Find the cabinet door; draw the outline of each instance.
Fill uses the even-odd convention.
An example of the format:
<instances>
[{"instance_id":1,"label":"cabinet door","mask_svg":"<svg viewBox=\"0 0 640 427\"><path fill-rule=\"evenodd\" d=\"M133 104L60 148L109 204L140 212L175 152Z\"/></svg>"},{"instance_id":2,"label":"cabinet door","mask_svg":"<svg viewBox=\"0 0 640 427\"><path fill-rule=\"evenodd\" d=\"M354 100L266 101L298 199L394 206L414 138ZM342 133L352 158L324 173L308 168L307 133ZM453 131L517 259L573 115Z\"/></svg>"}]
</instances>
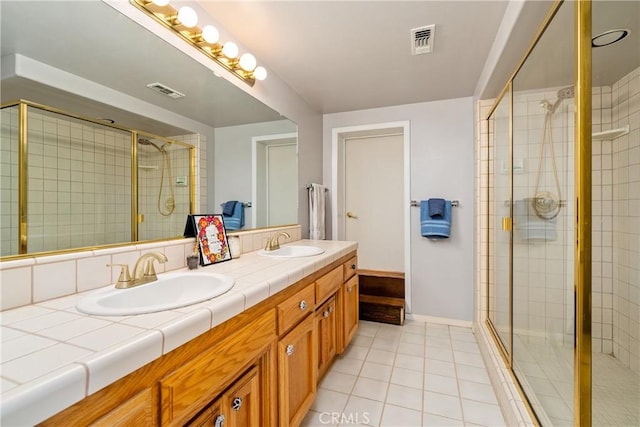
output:
<instances>
[{"instance_id":1,"label":"cabinet door","mask_svg":"<svg viewBox=\"0 0 640 427\"><path fill-rule=\"evenodd\" d=\"M222 397L221 402L221 410L226 419L225 426L250 427L261 427L260 415L261 411L260 386L260 379L258 367L253 367L226 391Z\"/></svg>"},{"instance_id":2,"label":"cabinet door","mask_svg":"<svg viewBox=\"0 0 640 427\"><path fill-rule=\"evenodd\" d=\"M298 426L312 405L316 393L317 371L315 317L309 316L281 339L278 345L279 379L278 383L279 395L279 427Z\"/></svg>"},{"instance_id":3,"label":"cabinet door","mask_svg":"<svg viewBox=\"0 0 640 427\"><path fill-rule=\"evenodd\" d=\"M358 277L356 274L343 284L341 291L341 327L340 354L347 347L357 330L359 322L359 300Z\"/></svg>"},{"instance_id":4,"label":"cabinet door","mask_svg":"<svg viewBox=\"0 0 640 427\"><path fill-rule=\"evenodd\" d=\"M337 352L337 345L338 341L337 336L337 325L336 296L334 295L327 300L316 312L317 351L318 363L318 379L323 377L330 364Z\"/></svg>"}]
</instances>

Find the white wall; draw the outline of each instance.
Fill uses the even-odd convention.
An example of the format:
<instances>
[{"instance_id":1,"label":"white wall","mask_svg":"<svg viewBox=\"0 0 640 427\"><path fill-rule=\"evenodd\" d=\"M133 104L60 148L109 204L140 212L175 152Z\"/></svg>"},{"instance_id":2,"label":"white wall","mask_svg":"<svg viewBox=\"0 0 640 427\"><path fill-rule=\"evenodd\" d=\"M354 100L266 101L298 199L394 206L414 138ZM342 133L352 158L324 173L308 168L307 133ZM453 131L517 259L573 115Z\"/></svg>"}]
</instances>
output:
<instances>
[{"instance_id":1,"label":"white wall","mask_svg":"<svg viewBox=\"0 0 640 427\"><path fill-rule=\"evenodd\" d=\"M406 272L412 284L411 306L413 314L469 321L473 319L474 251L474 157L473 100L471 97L325 115L323 123L323 184L332 186L331 159L332 128L410 120L411 144L411 200L420 200L436 197L459 200L461 206L454 208L451 239L434 242L420 236L419 208L412 208L411 213L411 272ZM328 217L327 232L330 236L332 226L331 221Z\"/></svg>"}]
</instances>

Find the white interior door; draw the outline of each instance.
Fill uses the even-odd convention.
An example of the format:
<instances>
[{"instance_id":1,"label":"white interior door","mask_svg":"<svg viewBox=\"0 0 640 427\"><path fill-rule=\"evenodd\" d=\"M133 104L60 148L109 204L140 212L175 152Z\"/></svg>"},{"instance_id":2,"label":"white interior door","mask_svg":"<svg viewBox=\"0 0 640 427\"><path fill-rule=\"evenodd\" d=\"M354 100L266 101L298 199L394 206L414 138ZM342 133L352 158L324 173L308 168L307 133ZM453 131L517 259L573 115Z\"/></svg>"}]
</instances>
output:
<instances>
[{"instance_id":1,"label":"white interior door","mask_svg":"<svg viewBox=\"0 0 640 427\"><path fill-rule=\"evenodd\" d=\"M345 140L344 162L345 168L344 179L345 239L358 242L358 268L383 271L404 272L404 167L403 134L392 135L360 137Z\"/></svg>"},{"instance_id":2,"label":"white interior door","mask_svg":"<svg viewBox=\"0 0 640 427\"><path fill-rule=\"evenodd\" d=\"M267 170L268 176L267 205L267 224L293 224L297 222L297 144L290 144L270 145L268 148Z\"/></svg>"}]
</instances>

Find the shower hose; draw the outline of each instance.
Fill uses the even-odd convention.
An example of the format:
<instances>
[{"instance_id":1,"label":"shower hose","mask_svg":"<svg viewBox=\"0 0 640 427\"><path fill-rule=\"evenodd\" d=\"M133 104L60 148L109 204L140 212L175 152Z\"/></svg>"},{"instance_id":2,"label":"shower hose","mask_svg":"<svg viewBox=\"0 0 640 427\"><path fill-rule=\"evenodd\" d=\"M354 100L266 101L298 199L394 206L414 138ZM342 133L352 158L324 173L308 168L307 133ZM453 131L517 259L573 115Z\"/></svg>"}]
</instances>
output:
<instances>
[{"instance_id":1,"label":"shower hose","mask_svg":"<svg viewBox=\"0 0 640 427\"><path fill-rule=\"evenodd\" d=\"M532 202L532 206L537 216L544 220L551 220L557 217L560 211L561 206L560 202L561 198L561 193L553 141L552 122L552 117L553 111L548 110L545 115L544 125L542 138L540 146L539 160L534 195ZM547 144L549 147L549 156L552 162L553 172L557 192L557 196L548 191L543 191L539 190L545 151Z\"/></svg>"}]
</instances>

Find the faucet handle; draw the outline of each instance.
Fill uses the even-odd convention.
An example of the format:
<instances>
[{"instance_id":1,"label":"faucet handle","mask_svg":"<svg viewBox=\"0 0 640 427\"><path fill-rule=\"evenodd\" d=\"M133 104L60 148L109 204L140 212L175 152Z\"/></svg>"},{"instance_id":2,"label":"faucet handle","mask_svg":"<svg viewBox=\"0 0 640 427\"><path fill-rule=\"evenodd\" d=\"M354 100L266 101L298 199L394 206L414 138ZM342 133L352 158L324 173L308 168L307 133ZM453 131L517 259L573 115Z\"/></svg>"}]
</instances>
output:
<instances>
[{"instance_id":1,"label":"faucet handle","mask_svg":"<svg viewBox=\"0 0 640 427\"><path fill-rule=\"evenodd\" d=\"M126 264L119 264L115 263L113 264L107 264L108 267L116 266L120 266L121 268L120 274L118 279L116 283L116 288L126 287L130 284L132 279L129 272L129 266Z\"/></svg>"},{"instance_id":2,"label":"faucet handle","mask_svg":"<svg viewBox=\"0 0 640 427\"><path fill-rule=\"evenodd\" d=\"M145 278L153 279L153 280L157 279L157 274L154 265L154 259L149 259L146 263L146 265L144 269L144 273L143 273Z\"/></svg>"}]
</instances>

